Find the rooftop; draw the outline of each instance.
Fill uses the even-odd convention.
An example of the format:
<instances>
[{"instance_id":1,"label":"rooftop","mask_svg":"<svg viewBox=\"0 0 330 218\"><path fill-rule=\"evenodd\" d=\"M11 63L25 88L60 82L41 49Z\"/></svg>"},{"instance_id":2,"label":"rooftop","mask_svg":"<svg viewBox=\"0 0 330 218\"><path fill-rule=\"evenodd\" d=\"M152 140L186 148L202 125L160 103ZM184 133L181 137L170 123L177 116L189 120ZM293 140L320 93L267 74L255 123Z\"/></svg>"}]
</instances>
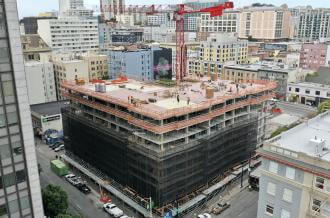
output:
<instances>
[{"instance_id":1,"label":"rooftop","mask_svg":"<svg viewBox=\"0 0 330 218\"><path fill-rule=\"evenodd\" d=\"M309 82L317 83L321 84L330 85L330 68L326 67L321 67L318 72L317 75L313 76L306 77L306 81Z\"/></svg>"},{"instance_id":2,"label":"rooftop","mask_svg":"<svg viewBox=\"0 0 330 218\"><path fill-rule=\"evenodd\" d=\"M23 45L26 45L22 47L24 52L28 52L34 50L40 50L51 51L51 49L38 34L27 34L21 36L22 42Z\"/></svg>"},{"instance_id":3,"label":"rooftop","mask_svg":"<svg viewBox=\"0 0 330 218\"><path fill-rule=\"evenodd\" d=\"M317 83L309 82L299 82L295 83L291 83L288 85L294 85L303 87L312 88L326 89L330 89L330 85L326 85Z\"/></svg>"},{"instance_id":4,"label":"rooftop","mask_svg":"<svg viewBox=\"0 0 330 218\"><path fill-rule=\"evenodd\" d=\"M315 157L319 157L323 160L330 161L330 151L327 149L330 149L330 110L329 112L324 113L291 129L283 133L279 136L275 138L270 140L274 145L287 149L298 152L304 153L309 156ZM321 142L325 143L324 146L325 149L322 149L318 152L314 143L321 143Z\"/></svg>"},{"instance_id":5,"label":"rooftop","mask_svg":"<svg viewBox=\"0 0 330 218\"><path fill-rule=\"evenodd\" d=\"M61 109L69 104L69 101L56 101L52 102L39 104L31 105L31 111L36 113L42 116L49 116L56 115L61 113Z\"/></svg>"},{"instance_id":6,"label":"rooftop","mask_svg":"<svg viewBox=\"0 0 330 218\"><path fill-rule=\"evenodd\" d=\"M286 65L282 64L277 64L273 62L267 61L262 61L264 62L260 62L253 64L246 64L228 65L224 67L226 68L237 69L253 71L258 71L262 70L273 71L279 72L288 73L292 70L295 70L290 68Z\"/></svg>"},{"instance_id":7,"label":"rooftop","mask_svg":"<svg viewBox=\"0 0 330 218\"><path fill-rule=\"evenodd\" d=\"M275 88L275 83L260 81L260 84L254 83L244 83L236 84L232 81L224 80L208 81L208 77L201 81L195 82L183 82L180 88L176 87L171 88L162 86L155 84L139 82L134 80L129 80L123 84L114 84L110 81L105 81L106 91L103 93L99 92L95 92L95 84L90 83L79 86L72 82L68 82L61 85L65 87L89 95L95 96L109 102L114 102L118 104L127 106L129 98L133 98L137 104L137 108L157 114L165 114L177 109L191 109L195 111L197 108L212 105L216 103L216 101L220 103L225 101L228 99L243 97L249 94L258 93L265 90L269 90ZM214 98L207 98L206 95L207 89L214 89Z\"/></svg>"}]
</instances>

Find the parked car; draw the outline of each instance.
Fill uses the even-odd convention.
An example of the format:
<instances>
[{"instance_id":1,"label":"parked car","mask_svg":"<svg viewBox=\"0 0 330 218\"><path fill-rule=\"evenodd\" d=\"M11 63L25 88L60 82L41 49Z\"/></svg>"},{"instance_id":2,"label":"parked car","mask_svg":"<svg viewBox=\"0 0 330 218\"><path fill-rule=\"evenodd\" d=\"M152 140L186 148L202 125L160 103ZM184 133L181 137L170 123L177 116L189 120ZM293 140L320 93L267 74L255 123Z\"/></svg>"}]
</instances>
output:
<instances>
[{"instance_id":1,"label":"parked car","mask_svg":"<svg viewBox=\"0 0 330 218\"><path fill-rule=\"evenodd\" d=\"M87 194L91 192L91 190L86 184L80 183L75 186L79 189L77 190L79 190L85 194Z\"/></svg>"},{"instance_id":2,"label":"parked car","mask_svg":"<svg viewBox=\"0 0 330 218\"><path fill-rule=\"evenodd\" d=\"M112 209L112 214L110 214L116 218L120 218L123 214L123 211L117 207L116 207Z\"/></svg>"},{"instance_id":3,"label":"parked car","mask_svg":"<svg viewBox=\"0 0 330 218\"><path fill-rule=\"evenodd\" d=\"M56 152L58 152L64 150L64 145L63 144L58 147L53 150Z\"/></svg>"},{"instance_id":4,"label":"parked car","mask_svg":"<svg viewBox=\"0 0 330 218\"><path fill-rule=\"evenodd\" d=\"M198 215L197 218L211 218L211 215L207 213L205 213Z\"/></svg>"},{"instance_id":5,"label":"parked car","mask_svg":"<svg viewBox=\"0 0 330 218\"><path fill-rule=\"evenodd\" d=\"M51 148L54 150L64 144L62 143L60 143L55 145Z\"/></svg>"},{"instance_id":6,"label":"parked car","mask_svg":"<svg viewBox=\"0 0 330 218\"><path fill-rule=\"evenodd\" d=\"M80 181L80 177L77 177L73 174L69 174L65 176L66 180L71 184L75 186L78 186L76 185L83 183Z\"/></svg>"},{"instance_id":7,"label":"parked car","mask_svg":"<svg viewBox=\"0 0 330 218\"><path fill-rule=\"evenodd\" d=\"M111 212L110 211L118 206L114 205L116 204L109 203L105 203L103 206L104 211L111 215Z\"/></svg>"},{"instance_id":8,"label":"parked car","mask_svg":"<svg viewBox=\"0 0 330 218\"><path fill-rule=\"evenodd\" d=\"M124 215L119 218L131 218L127 216L128 215Z\"/></svg>"},{"instance_id":9,"label":"parked car","mask_svg":"<svg viewBox=\"0 0 330 218\"><path fill-rule=\"evenodd\" d=\"M212 213L216 214L216 215L220 214L225 210L230 207L230 203L228 202L224 202L226 203L218 203L217 206L214 207L212 211Z\"/></svg>"},{"instance_id":10,"label":"parked car","mask_svg":"<svg viewBox=\"0 0 330 218\"><path fill-rule=\"evenodd\" d=\"M203 214L205 218L211 218L211 215L207 213L205 213Z\"/></svg>"},{"instance_id":11,"label":"parked car","mask_svg":"<svg viewBox=\"0 0 330 218\"><path fill-rule=\"evenodd\" d=\"M116 218L119 218L124 215L122 210L118 208L115 204L109 203L107 203L103 205L103 209L112 216Z\"/></svg>"},{"instance_id":12,"label":"parked car","mask_svg":"<svg viewBox=\"0 0 330 218\"><path fill-rule=\"evenodd\" d=\"M49 148L54 148L52 147L58 146L64 143L60 142L56 142L54 143L49 145Z\"/></svg>"}]
</instances>

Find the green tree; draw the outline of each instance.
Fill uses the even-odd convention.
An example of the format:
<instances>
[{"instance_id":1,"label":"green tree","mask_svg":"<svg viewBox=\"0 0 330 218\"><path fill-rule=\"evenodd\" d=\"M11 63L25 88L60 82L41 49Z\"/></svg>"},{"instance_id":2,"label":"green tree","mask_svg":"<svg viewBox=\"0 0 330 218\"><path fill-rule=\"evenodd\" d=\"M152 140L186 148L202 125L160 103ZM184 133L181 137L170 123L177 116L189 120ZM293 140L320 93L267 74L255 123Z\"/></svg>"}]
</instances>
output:
<instances>
[{"instance_id":1,"label":"green tree","mask_svg":"<svg viewBox=\"0 0 330 218\"><path fill-rule=\"evenodd\" d=\"M318 110L319 115L321 113L327 112L325 111L330 110L330 100L326 100L328 101L325 101L319 105Z\"/></svg>"},{"instance_id":2,"label":"green tree","mask_svg":"<svg viewBox=\"0 0 330 218\"><path fill-rule=\"evenodd\" d=\"M82 216L78 215L64 214L59 214L55 217L58 218L82 218Z\"/></svg>"},{"instance_id":3,"label":"green tree","mask_svg":"<svg viewBox=\"0 0 330 218\"><path fill-rule=\"evenodd\" d=\"M46 187L42 189L42 196L45 214L48 217L55 217L59 214L66 214L66 213L68 206L67 198L67 193L59 186L51 185L51 184Z\"/></svg>"}]
</instances>

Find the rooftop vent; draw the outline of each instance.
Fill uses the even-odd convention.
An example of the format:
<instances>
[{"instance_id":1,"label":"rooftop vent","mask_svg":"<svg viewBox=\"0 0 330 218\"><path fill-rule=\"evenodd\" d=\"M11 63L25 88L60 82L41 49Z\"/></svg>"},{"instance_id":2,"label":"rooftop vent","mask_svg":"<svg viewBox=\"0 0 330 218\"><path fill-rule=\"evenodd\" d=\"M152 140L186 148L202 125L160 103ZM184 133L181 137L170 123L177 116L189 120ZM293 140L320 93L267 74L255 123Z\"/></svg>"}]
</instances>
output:
<instances>
[{"instance_id":1,"label":"rooftop vent","mask_svg":"<svg viewBox=\"0 0 330 218\"><path fill-rule=\"evenodd\" d=\"M315 137L316 138L310 139L309 143L314 149L316 155L318 155L322 154L322 153L325 149L325 141L324 139L318 138L315 136Z\"/></svg>"}]
</instances>

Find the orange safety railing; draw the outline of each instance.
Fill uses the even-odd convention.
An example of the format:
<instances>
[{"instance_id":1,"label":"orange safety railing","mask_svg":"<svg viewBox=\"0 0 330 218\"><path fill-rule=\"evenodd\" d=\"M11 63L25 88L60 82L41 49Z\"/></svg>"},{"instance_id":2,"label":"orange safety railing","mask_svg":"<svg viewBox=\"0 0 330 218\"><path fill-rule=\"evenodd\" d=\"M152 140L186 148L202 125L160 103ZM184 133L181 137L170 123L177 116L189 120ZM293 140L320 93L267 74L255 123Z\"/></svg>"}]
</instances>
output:
<instances>
[{"instance_id":1,"label":"orange safety railing","mask_svg":"<svg viewBox=\"0 0 330 218\"><path fill-rule=\"evenodd\" d=\"M72 90L81 93L85 95L94 97L98 99L125 107L129 110L154 119L156 120L160 120L168 118L175 116L185 115L190 113L200 111L209 108L214 105L222 103L228 100L248 95L260 93L267 90L271 90L275 89L277 85L276 82L272 81L255 80L253 81L247 81L255 84L264 85L261 87L257 87L252 90L242 90L238 93L233 94L226 96L215 97L202 104L196 105L191 105L181 108L170 109L163 112L153 110L149 108L147 109L142 107L136 106L132 104L127 101L111 96L96 92L82 86L79 86L72 82L65 81L61 83L61 87L65 89Z\"/></svg>"},{"instance_id":2,"label":"orange safety railing","mask_svg":"<svg viewBox=\"0 0 330 218\"><path fill-rule=\"evenodd\" d=\"M224 107L210 112L206 114L195 117L188 120L180 121L173 122L165 125L156 125L149 122L134 117L130 114L119 110L114 109L109 107L83 98L78 96L75 96L66 92L63 92L62 95L67 98L78 102L82 104L96 109L116 116L120 118L124 119L135 126L142 128L155 133L160 134L183 128L204 122L210 120L227 112L243 107L254 104L258 104L263 102L270 98L274 97L274 94L270 94L262 96L257 98L253 98L241 101L238 103L225 106Z\"/></svg>"}]
</instances>

